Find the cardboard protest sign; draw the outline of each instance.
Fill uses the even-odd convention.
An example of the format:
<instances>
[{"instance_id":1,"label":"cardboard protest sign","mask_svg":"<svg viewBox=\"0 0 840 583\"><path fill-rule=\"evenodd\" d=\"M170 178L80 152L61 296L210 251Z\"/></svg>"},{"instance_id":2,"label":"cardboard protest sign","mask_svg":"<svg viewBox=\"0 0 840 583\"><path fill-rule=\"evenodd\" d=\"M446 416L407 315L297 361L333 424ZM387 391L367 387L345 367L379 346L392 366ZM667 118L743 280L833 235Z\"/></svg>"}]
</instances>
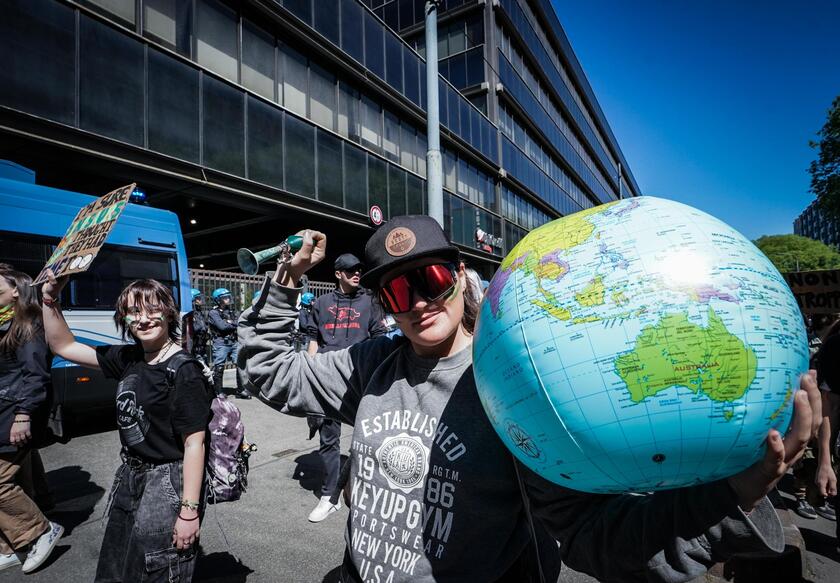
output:
<instances>
[{"instance_id":1,"label":"cardboard protest sign","mask_svg":"<svg viewBox=\"0 0 840 583\"><path fill-rule=\"evenodd\" d=\"M819 270L821 271L791 272L783 274L803 314L827 314L840 313L840 270Z\"/></svg>"},{"instance_id":2,"label":"cardboard protest sign","mask_svg":"<svg viewBox=\"0 0 840 583\"><path fill-rule=\"evenodd\" d=\"M46 270L52 270L57 277L83 272L89 268L126 205L137 184L132 184L112 191L82 208L78 213L52 255L32 285L37 285L46 281Z\"/></svg>"}]
</instances>

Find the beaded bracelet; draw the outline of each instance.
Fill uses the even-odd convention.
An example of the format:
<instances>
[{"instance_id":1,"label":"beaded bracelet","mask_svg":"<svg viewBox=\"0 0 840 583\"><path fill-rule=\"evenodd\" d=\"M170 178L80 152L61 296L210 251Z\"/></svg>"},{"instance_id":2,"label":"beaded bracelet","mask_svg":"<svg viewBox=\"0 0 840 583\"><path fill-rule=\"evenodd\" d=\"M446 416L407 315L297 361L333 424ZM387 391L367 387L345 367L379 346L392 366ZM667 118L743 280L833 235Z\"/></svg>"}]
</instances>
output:
<instances>
[{"instance_id":1,"label":"beaded bracelet","mask_svg":"<svg viewBox=\"0 0 840 583\"><path fill-rule=\"evenodd\" d=\"M198 510L199 506L198 502L195 502L187 500L182 500L180 504L180 506L191 510Z\"/></svg>"}]
</instances>

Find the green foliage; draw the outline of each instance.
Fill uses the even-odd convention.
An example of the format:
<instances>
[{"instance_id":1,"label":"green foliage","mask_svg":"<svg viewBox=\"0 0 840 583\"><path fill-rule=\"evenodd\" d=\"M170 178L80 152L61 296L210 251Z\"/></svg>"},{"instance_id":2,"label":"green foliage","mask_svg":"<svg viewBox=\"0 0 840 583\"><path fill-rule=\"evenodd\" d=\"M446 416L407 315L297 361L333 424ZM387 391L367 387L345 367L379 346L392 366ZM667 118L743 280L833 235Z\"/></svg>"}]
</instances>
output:
<instances>
[{"instance_id":1,"label":"green foliage","mask_svg":"<svg viewBox=\"0 0 840 583\"><path fill-rule=\"evenodd\" d=\"M763 236L753 242L768 257L780 272L804 271L840 268L840 255L836 248L806 237L792 234L781 235Z\"/></svg>"},{"instance_id":2,"label":"green foliage","mask_svg":"<svg viewBox=\"0 0 840 583\"><path fill-rule=\"evenodd\" d=\"M816 196L822 211L830 217L840 220L840 95L834 99L824 125L818 133L819 141L809 143L814 148L818 150L818 158L811 163L809 170L811 177L811 190Z\"/></svg>"}]
</instances>

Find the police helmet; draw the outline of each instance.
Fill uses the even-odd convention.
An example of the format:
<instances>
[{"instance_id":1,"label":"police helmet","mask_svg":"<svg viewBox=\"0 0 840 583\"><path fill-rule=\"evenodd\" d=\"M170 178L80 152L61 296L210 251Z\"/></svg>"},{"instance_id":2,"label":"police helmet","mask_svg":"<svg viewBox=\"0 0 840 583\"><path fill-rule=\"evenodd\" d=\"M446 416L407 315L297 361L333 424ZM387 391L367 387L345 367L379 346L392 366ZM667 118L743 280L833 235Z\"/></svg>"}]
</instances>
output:
<instances>
[{"instance_id":1,"label":"police helmet","mask_svg":"<svg viewBox=\"0 0 840 583\"><path fill-rule=\"evenodd\" d=\"M225 288L217 288L212 292L212 296L213 300L217 301L221 300L225 296L230 296L231 292Z\"/></svg>"},{"instance_id":2,"label":"police helmet","mask_svg":"<svg viewBox=\"0 0 840 583\"><path fill-rule=\"evenodd\" d=\"M310 292L305 292L307 293L302 294L300 301L301 305L309 306L314 300L315 298L314 294Z\"/></svg>"},{"instance_id":3,"label":"police helmet","mask_svg":"<svg viewBox=\"0 0 840 583\"><path fill-rule=\"evenodd\" d=\"M194 300L202 295L201 291L195 288L191 288L191 296L193 300Z\"/></svg>"}]
</instances>

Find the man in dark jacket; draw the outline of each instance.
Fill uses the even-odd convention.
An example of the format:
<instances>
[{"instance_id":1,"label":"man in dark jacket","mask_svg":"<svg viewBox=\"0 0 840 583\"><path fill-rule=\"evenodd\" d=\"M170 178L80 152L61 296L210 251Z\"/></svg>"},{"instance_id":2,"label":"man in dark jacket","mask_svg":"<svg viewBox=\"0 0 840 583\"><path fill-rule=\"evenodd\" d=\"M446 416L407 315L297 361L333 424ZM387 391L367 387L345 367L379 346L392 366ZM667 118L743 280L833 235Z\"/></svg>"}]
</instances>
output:
<instances>
[{"instance_id":1,"label":"man in dark jacket","mask_svg":"<svg viewBox=\"0 0 840 583\"><path fill-rule=\"evenodd\" d=\"M239 312L232 306L232 297L230 291L225 288L217 288L211 295L216 305L208 312L207 323L212 340L214 390L218 396L223 394L223 379L225 363L229 359L236 364L239 348L236 329ZM237 397L250 400L250 394L241 387L239 375L235 375L237 380Z\"/></svg>"},{"instance_id":2,"label":"man in dark jacket","mask_svg":"<svg viewBox=\"0 0 840 583\"><path fill-rule=\"evenodd\" d=\"M373 301L370 293L359 285L363 266L361 262L355 255L347 253L339 256L334 265L338 286L334 291L320 297L313 303L306 331L309 341L308 353L328 352L342 349L369 338L383 335L387 332L381 311ZM340 445L341 424L336 420L324 419L320 423L320 455L325 467L325 476L319 503L307 518L312 522L320 522L341 507L339 492L339 476L341 472Z\"/></svg>"}]
</instances>

